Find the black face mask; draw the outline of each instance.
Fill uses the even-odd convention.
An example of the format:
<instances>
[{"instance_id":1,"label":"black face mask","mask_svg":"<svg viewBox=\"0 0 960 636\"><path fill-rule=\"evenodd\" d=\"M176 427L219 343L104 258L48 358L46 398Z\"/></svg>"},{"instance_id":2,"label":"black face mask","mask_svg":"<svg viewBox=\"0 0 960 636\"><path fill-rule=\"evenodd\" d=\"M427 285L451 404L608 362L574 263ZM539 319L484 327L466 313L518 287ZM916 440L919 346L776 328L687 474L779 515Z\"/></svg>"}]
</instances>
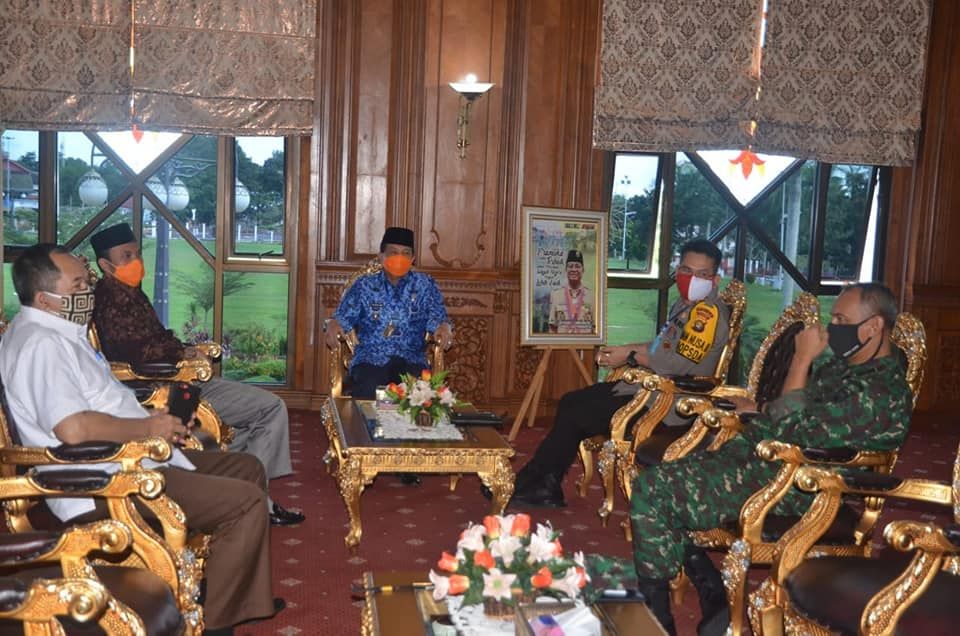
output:
<instances>
[{"instance_id":1,"label":"black face mask","mask_svg":"<svg viewBox=\"0 0 960 636\"><path fill-rule=\"evenodd\" d=\"M835 355L843 359L848 359L862 349L867 344L859 342L858 331L859 327L875 316L871 316L856 324L835 324L831 323L827 325L828 337L828 345Z\"/></svg>"}]
</instances>

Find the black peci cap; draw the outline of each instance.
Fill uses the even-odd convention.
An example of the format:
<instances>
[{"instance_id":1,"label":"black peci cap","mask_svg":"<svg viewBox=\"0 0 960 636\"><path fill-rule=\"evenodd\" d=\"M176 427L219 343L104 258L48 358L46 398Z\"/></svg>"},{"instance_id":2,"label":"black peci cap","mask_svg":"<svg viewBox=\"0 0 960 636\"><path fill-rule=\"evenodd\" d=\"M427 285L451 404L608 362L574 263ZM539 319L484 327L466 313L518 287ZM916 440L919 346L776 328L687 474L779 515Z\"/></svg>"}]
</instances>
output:
<instances>
[{"instance_id":1,"label":"black peci cap","mask_svg":"<svg viewBox=\"0 0 960 636\"><path fill-rule=\"evenodd\" d=\"M116 246L137 241L129 224L125 223L121 223L107 228L91 236L90 243L95 252L99 254Z\"/></svg>"}]
</instances>

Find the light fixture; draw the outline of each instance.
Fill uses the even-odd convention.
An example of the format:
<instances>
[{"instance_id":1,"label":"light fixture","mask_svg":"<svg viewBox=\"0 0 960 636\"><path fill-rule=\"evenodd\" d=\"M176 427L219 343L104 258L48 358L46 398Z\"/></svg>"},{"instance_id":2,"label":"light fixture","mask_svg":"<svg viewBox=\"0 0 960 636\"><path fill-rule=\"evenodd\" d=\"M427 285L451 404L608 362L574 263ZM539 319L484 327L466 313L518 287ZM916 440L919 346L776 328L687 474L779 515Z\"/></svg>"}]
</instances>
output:
<instances>
[{"instance_id":1,"label":"light fixture","mask_svg":"<svg viewBox=\"0 0 960 636\"><path fill-rule=\"evenodd\" d=\"M492 88L495 84L477 82L476 75L468 74L462 82L452 82L448 85L460 95L460 106L457 121L457 147L460 159L465 158L466 147L470 144L468 135L470 112L474 101Z\"/></svg>"}]
</instances>

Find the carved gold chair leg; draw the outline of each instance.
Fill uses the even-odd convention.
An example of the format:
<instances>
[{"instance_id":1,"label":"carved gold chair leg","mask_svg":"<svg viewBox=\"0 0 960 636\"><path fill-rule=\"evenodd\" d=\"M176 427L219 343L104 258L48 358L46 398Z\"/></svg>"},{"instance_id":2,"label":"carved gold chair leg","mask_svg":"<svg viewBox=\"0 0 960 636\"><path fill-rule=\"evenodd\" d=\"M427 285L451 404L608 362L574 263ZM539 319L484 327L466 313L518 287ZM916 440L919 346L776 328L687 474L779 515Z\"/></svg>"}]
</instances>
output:
<instances>
[{"instance_id":1,"label":"carved gold chair leg","mask_svg":"<svg viewBox=\"0 0 960 636\"><path fill-rule=\"evenodd\" d=\"M750 566L751 552L751 547L748 542L741 540L736 540L724 557L722 566L723 580L730 610L730 623L727 636L740 636L743 632L747 575Z\"/></svg>"},{"instance_id":2,"label":"carved gold chair leg","mask_svg":"<svg viewBox=\"0 0 960 636\"><path fill-rule=\"evenodd\" d=\"M617 449L614 441L609 441L604 446L600 453L598 464L598 468L601 475L604 492L604 497L598 512L603 526L606 527L608 520L613 508L614 493L616 485L616 475Z\"/></svg>"},{"instance_id":3,"label":"carved gold chair leg","mask_svg":"<svg viewBox=\"0 0 960 636\"><path fill-rule=\"evenodd\" d=\"M450 475L449 484L449 488L452 493L456 488L462 476L461 474Z\"/></svg>"},{"instance_id":4,"label":"carved gold chair leg","mask_svg":"<svg viewBox=\"0 0 960 636\"><path fill-rule=\"evenodd\" d=\"M586 447L589 440L583 440L579 446L578 453L583 469L583 473L576 484L578 493L581 498L586 498L589 484L593 477L594 470L593 455L591 450Z\"/></svg>"},{"instance_id":5,"label":"carved gold chair leg","mask_svg":"<svg viewBox=\"0 0 960 636\"><path fill-rule=\"evenodd\" d=\"M686 593L690 586L690 581L682 568L675 578L671 580L669 584L671 601L672 605L678 607L682 605Z\"/></svg>"}]
</instances>

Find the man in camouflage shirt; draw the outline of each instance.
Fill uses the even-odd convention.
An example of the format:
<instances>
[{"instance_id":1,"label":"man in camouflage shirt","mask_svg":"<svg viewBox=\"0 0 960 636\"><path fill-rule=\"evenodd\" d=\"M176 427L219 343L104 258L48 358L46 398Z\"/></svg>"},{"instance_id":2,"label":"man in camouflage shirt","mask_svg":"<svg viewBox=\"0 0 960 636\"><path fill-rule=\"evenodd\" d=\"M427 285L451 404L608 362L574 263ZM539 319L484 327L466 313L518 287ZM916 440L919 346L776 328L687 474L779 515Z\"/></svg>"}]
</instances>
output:
<instances>
[{"instance_id":1,"label":"man in camouflage shirt","mask_svg":"<svg viewBox=\"0 0 960 636\"><path fill-rule=\"evenodd\" d=\"M830 448L853 446L873 450L892 450L901 446L907 434L913 399L907 384L902 356L889 339L898 311L890 290L880 284L860 284L847 287L834 304L830 325L807 328L796 336L796 349L781 397L768 404L763 412L750 421L742 433L715 452L699 451L675 462L663 464L640 473L634 483L630 513L633 532L634 562L638 584L655 614L668 631L673 634L673 621L669 604L668 583L684 566L699 591L704 618L698 633L723 633L729 620L721 578L706 555L691 542L689 531L712 529L737 519L744 500L772 479L778 467L755 456L755 446L763 439L775 439L800 446ZM592 560L592 570L599 580L610 580L624 565L599 556ZM801 513L810 498L797 490L779 506L777 513ZM829 345L835 356L810 375L813 362ZM740 401L737 410L752 411L750 401Z\"/></svg>"}]
</instances>

